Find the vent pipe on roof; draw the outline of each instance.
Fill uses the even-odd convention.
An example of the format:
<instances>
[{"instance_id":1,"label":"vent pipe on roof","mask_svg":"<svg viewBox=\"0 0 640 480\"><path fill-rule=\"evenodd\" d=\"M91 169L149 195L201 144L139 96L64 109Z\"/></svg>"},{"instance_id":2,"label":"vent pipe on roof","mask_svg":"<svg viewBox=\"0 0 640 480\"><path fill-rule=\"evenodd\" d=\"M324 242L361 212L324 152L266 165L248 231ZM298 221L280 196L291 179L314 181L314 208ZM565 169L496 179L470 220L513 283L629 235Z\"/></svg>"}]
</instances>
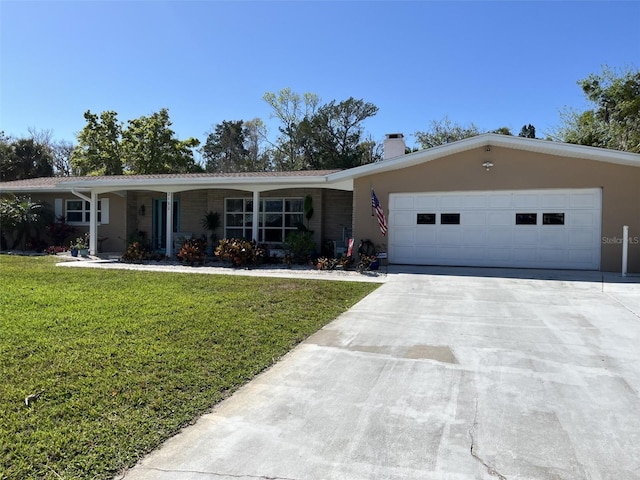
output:
<instances>
[{"instance_id":1,"label":"vent pipe on roof","mask_svg":"<svg viewBox=\"0 0 640 480\"><path fill-rule=\"evenodd\" d=\"M383 149L384 153L383 158L385 160L401 156L405 154L405 150L406 146L403 133L393 133L391 134L386 134L385 139L383 145Z\"/></svg>"}]
</instances>

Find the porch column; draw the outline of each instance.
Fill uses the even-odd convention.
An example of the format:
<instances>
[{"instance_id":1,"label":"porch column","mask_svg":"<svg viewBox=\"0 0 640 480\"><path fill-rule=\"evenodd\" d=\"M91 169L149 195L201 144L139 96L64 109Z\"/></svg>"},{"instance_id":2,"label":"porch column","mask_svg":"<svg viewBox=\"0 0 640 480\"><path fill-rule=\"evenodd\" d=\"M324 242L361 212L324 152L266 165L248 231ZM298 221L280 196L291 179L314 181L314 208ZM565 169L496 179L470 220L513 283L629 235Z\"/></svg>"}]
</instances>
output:
<instances>
[{"instance_id":1,"label":"porch column","mask_svg":"<svg viewBox=\"0 0 640 480\"><path fill-rule=\"evenodd\" d=\"M252 240L258 242L259 232L259 213L260 193L257 191L253 191L253 211L252 234Z\"/></svg>"},{"instance_id":2,"label":"porch column","mask_svg":"<svg viewBox=\"0 0 640 480\"><path fill-rule=\"evenodd\" d=\"M90 209L90 216L89 239L89 251L90 255L97 255L98 235L98 194L92 190L91 194Z\"/></svg>"},{"instance_id":3,"label":"porch column","mask_svg":"<svg viewBox=\"0 0 640 480\"><path fill-rule=\"evenodd\" d=\"M166 216L167 220L166 225L166 251L165 253L168 258L173 258L173 192L167 192L167 197Z\"/></svg>"}]
</instances>

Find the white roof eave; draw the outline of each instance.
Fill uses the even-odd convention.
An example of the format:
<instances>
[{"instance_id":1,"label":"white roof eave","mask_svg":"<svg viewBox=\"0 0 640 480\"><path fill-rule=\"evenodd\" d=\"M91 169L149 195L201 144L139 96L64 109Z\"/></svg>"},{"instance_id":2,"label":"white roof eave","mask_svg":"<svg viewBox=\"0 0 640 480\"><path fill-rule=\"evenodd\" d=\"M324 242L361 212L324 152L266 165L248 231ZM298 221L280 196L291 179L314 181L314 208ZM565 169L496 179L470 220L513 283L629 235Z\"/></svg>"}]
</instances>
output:
<instances>
[{"instance_id":1,"label":"white roof eave","mask_svg":"<svg viewBox=\"0 0 640 480\"><path fill-rule=\"evenodd\" d=\"M349 182L340 182L335 184L329 183L326 175L319 176L243 177L217 177L158 179L151 178L137 179L133 177L121 179L80 180L76 182L67 182L59 187L66 189L75 188L89 189L96 192L101 193L117 190L147 190L163 192L177 192L190 190L214 188L214 187L234 190L257 191L266 191L287 188L339 188L349 184Z\"/></svg>"},{"instance_id":2,"label":"white roof eave","mask_svg":"<svg viewBox=\"0 0 640 480\"><path fill-rule=\"evenodd\" d=\"M569 144L537 139L530 139L497 134L485 134L474 137L377 162L334 173L328 175L328 181L340 181L349 178L353 179L361 177L414 166L454 154L482 147L494 146L560 156L578 158L616 164L640 167L640 154L618 151L586 146Z\"/></svg>"}]
</instances>

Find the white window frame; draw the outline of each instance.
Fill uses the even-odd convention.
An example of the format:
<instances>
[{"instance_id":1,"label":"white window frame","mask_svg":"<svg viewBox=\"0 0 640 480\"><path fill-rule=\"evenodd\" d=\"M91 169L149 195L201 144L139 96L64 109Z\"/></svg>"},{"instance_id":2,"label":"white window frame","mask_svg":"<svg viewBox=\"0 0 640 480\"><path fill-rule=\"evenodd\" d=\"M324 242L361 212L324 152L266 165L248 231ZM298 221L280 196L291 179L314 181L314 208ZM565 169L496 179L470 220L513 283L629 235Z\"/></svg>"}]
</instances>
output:
<instances>
[{"instance_id":1,"label":"white window frame","mask_svg":"<svg viewBox=\"0 0 640 480\"><path fill-rule=\"evenodd\" d=\"M82 199L66 199L64 203L66 221L71 225L90 225L90 203ZM108 224L108 218L104 218L108 215L108 199L103 198L98 200L97 209L97 213L98 225L104 224ZM82 219L81 221L73 220L68 217L70 213L75 214L80 213ZM69 207L70 203L75 203L80 202L83 208L81 209L70 209Z\"/></svg>"},{"instance_id":2,"label":"white window frame","mask_svg":"<svg viewBox=\"0 0 640 480\"><path fill-rule=\"evenodd\" d=\"M258 233L258 242L273 245L282 245L283 241L274 241L269 240L265 241L267 230L280 230L282 233L282 239L284 240L289 232L297 231L297 226L287 226L286 215L298 215L304 223L304 201L303 197L262 197L260 199ZM252 198L248 197L226 197L224 204L224 230L225 238L233 238L238 236L236 235L228 236L229 230L242 230L244 233L241 238L251 239L253 217ZM280 226L275 228L266 226L266 219L267 215L276 215L279 214L282 216L282 221ZM278 200L282 205L281 210L265 212L265 202L273 202ZM243 201L243 211L228 211L228 201ZM228 225L229 215L242 215L243 221L243 225L232 226ZM296 201L300 202L300 211L290 212L286 211L286 201Z\"/></svg>"}]
</instances>

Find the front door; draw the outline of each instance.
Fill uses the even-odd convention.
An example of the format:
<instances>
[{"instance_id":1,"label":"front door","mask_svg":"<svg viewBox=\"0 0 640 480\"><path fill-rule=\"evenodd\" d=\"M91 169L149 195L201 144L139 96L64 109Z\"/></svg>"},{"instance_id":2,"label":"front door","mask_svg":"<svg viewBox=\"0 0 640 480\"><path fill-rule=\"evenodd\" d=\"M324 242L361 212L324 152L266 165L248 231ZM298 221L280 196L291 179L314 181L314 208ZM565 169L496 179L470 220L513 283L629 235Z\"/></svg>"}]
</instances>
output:
<instances>
[{"instance_id":1,"label":"front door","mask_svg":"<svg viewBox=\"0 0 640 480\"><path fill-rule=\"evenodd\" d=\"M153 203L153 236L152 241L154 249L158 250L162 250L166 249L167 208L167 199L155 199ZM173 231L174 233L179 231L179 200L173 200Z\"/></svg>"}]
</instances>

